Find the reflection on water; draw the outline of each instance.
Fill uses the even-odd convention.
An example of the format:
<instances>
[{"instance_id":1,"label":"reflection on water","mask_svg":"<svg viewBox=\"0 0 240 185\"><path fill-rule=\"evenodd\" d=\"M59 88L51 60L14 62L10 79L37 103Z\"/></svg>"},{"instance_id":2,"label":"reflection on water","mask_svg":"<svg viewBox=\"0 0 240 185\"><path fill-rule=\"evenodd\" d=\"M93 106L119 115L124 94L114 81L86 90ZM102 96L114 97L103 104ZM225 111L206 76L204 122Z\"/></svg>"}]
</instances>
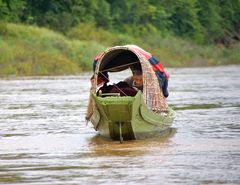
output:
<instances>
[{"instance_id":1,"label":"reflection on water","mask_svg":"<svg viewBox=\"0 0 240 185\"><path fill-rule=\"evenodd\" d=\"M176 133L176 129L175 128L171 128L161 135L161 137L149 138L150 139L140 140L124 141L124 144L122 144L118 141L113 141L110 139L102 137L99 135L92 137L89 143L91 147L93 152L92 155L95 156L126 156L133 157L141 155L143 155L148 151L152 149L157 150L161 150L167 146L169 138L170 138ZM148 150L145 150L147 146ZM150 146L155 146L154 148Z\"/></svg>"},{"instance_id":2,"label":"reflection on water","mask_svg":"<svg viewBox=\"0 0 240 185\"><path fill-rule=\"evenodd\" d=\"M0 79L0 184L98 184L236 184L240 184L240 178L239 174L240 168L240 82L240 67L234 66L229 67L169 69L171 75L169 104L177 111L177 117L173 124L173 128L162 137L143 140L119 142L104 138L96 134L90 123L87 127L84 120L89 88L89 80L90 74L86 73L78 76L44 77L35 77L8 79ZM125 73L118 75L112 75L115 81L125 78Z\"/></svg>"}]
</instances>

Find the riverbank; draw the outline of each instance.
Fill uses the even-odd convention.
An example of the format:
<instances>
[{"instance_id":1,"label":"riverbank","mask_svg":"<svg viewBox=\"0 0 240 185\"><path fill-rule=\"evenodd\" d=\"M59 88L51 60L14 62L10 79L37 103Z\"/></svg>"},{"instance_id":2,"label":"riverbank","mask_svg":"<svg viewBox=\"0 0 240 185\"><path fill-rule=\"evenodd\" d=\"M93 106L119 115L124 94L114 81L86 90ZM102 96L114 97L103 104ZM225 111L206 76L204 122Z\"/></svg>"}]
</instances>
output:
<instances>
[{"instance_id":1,"label":"riverbank","mask_svg":"<svg viewBox=\"0 0 240 185\"><path fill-rule=\"evenodd\" d=\"M240 44L231 48L227 48L220 46L200 46L185 40L170 36L161 36L158 32L139 37L135 37L130 35L110 32L99 28L92 24L82 24L72 29L65 35L55 32L46 28L42 28L35 26L30 26L8 23L0 23L0 76L7 76L11 75L18 76L60 75L67 74L76 74L84 71L91 70L93 57L98 53L103 51L107 48L115 45L134 44L138 45L146 50L150 52L161 60L164 66L171 67L202 66L240 64L240 54L237 52L240 48Z\"/></svg>"}]
</instances>

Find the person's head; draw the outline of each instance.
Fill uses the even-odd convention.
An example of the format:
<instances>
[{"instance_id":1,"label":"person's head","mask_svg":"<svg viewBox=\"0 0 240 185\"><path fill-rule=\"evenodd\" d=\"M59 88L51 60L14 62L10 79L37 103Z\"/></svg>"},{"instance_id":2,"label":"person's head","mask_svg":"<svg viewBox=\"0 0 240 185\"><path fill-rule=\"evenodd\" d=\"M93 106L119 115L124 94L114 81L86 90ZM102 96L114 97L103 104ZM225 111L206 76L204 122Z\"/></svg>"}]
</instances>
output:
<instances>
[{"instance_id":1,"label":"person's head","mask_svg":"<svg viewBox=\"0 0 240 185\"><path fill-rule=\"evenodd\" d=\"M141 70L135 70L131 71L133 72L133 80L135 85L138 86L142 86L143 85L143 81L142 72Z\"/></svg>"},{"instance_id":2,"label":"person's head","mask_svg":"<svg viewBox=\"0 0 240 185\"><path fill-rule=\"evenodd\" d=\"M109 82L109 77L107 73L105 72L101 73L98 74L97 82L98 86L100 84Z\"/></svg>"},{"instance_id":3,"label":"person's head","mask_svg":"<svg viewBox=\"0 0 240 185\"><path fill-rule=\"evenodd\" d=\"M97 85L101 85L101 84L109 82L109 77L107 73L99 73L97 79ZM90 80L93 86L94 80L94 75L93 75Z\"/></svg>"}]
</instances>

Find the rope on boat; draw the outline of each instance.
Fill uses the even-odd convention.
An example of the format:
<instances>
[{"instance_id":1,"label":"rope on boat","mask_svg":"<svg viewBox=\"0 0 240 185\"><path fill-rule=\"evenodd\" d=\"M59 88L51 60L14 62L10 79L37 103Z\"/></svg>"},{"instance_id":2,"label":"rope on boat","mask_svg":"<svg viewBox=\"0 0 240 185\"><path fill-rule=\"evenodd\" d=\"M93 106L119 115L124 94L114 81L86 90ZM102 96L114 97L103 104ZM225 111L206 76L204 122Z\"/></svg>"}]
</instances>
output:
<instances>
[{"instance_id":1,"label":"rope on boat","mask_svg":"<svg viewBox=\"0 0 240 185\"><path fill-rule=\"evenodd\" d=\"M138 62L134 62L126 64L125 64L115 67L109 68L104 70L98 71L101 72L105 72L110 70L119 68L127 66L131 66L133 64L140 63L140 61L136 61Z\"/></svg>"},{"instance_id":2,"label":"rope on boat","mask_svg":"<svg viewBox=\"0 0 240 185\"><path fill-rule=\"evenodd\" d=\"M135 61L137 62L132 62L127 64L119 65L121 66L114 67L99 71L99 73L103 76L105 76L103 77L109 81L111 80L105 75L102 73L113 69L122 68L120 67L130 66L137 63L140 63L140 61ZM117 85L113 83L113 87L114 86L122 93L126 96L127 96L127 94L123 92L120 88L116 86Z\"/></svg>"},{"instance_id":3,"label":"rope on boat","mask_svg":"<svg viewBox=\"0 0 240 185\"><path fill-rule=\"evenodd\" d=\"M113 83L113 87L114 86L122 93L126 96L127 96L127 94L123 92L120 88L116 86L117 85ZM102 76L103 74L104 78L108 79L108 81L110 81L109 78L105 77L107 76L105 75L101 72L100 72Z\"/></svg>"}]
</instances>

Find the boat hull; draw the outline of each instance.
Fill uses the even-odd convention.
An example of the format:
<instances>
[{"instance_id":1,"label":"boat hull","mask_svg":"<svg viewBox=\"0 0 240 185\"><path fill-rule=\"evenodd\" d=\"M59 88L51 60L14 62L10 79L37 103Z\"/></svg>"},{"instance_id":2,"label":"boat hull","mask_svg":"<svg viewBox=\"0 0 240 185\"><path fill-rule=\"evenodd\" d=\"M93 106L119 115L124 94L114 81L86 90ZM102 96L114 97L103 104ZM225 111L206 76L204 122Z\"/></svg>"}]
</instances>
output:
<instances>
[{"instance_id":1,"label":"boat hull","mask_svg":"<svg viewBox=\"0 0 240 185\"><path fill-rule=\"evenodd\" d=\"M92 94L93 102L93 114L91 118L91 121L95 128L102 136L114 139L115 140L128 140L141 139L158 136L165 132L166 130L170 128L175 117L175 113L169 106L166 113L156 113L148 109L147 106L144 102L141 91L139 91L136 96L132 97L128 96L118 97L114 96L108 97L100 97L95 95L97 94Z\"/></svg>"}]
</instances>

